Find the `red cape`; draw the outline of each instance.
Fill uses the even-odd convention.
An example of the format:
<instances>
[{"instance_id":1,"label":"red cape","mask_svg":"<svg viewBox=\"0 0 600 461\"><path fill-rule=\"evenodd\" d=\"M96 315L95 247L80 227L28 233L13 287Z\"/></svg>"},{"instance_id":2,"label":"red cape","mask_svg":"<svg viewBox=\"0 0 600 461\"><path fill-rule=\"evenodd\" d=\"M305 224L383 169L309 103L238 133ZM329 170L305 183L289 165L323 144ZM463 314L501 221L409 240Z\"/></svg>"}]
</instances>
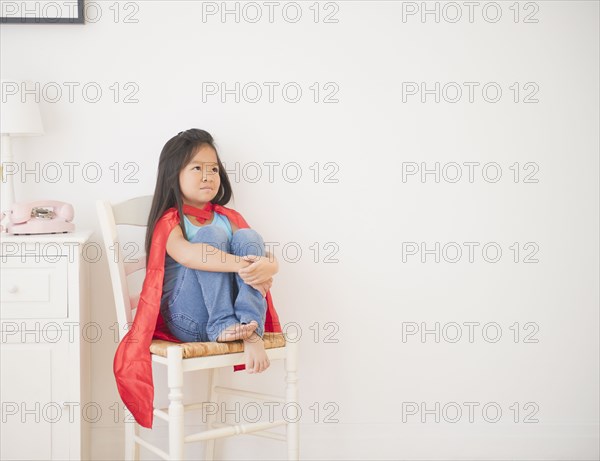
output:
<instances>
[{"instance_id":1,"label":"red cape","mask_svg":"<svg viewBox=\"0 0 600 461\"><path fill-rule=\"evenodd\" d=\"M113 368L119 393L123 402L141 426L151 429L153 422L153 406L154 392L150 346L153 339L161 339L178 343L182 342L170 333L160 313L167 239L171 231L180 221L177 209L173 207L165 211L156 224L151 243L150 253L147 259L146 274L132 326L120 342L115 353ZM267 308L264 332L282 332L269 290L266 296ZM224 215L240 229L250 227L241 215L235 210L219 205L214 205L214 211ZM234 365L234 371L245 370L245 364Z\"/></svg>"}]
</instances>

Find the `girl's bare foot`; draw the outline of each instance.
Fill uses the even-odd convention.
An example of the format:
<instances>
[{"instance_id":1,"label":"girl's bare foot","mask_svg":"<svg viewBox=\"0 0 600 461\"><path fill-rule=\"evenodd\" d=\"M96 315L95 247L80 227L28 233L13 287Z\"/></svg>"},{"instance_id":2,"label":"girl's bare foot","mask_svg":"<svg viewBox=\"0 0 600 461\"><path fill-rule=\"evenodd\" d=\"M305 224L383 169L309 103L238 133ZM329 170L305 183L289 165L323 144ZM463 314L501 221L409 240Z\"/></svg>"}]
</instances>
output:
<instances>
[{"instance_id":1,"label":"girl's bare foot","mask_svg":"<svg viewBox=\"0 0 600 461\"><path fill-rule=\"evenodd\" d=\"M243 339L249 337L248 328L240 323L236 323L229 326L222 331L219 335L216 340L218 342L236 341L239 339Z\"/></svg>"},{"instance_id":2,"label":"girl's bare foot","mask_svg":"<svg viewBox=\"0 0 600 461\"><path fill-rule=\"evenodd\" d=\"M247 330L246 330L248 334L247 335L245 339L249 337L254 331L258 326L258 325L257 321L253 320L250 321L250 322L246 324L241 324L245 326Z\"/></svg>"},{"instance_id":3,"label":"girl's bare foot","mask_svg":"<svg viewBox=\"0 0 600 461\"><path fill-rule=\"evenodd\" d=\"M250 327L250 324L243 324L237 323L228 327L222 331L216 339L217 342L223 342L234 341L248 338L253 332L256 327Z\"/></svg>"},{"instance_id":4,"label":"girl's bare foot","mask_svg":"<svg viewBox=\"0 0 600 461\"><path fill-rule=\"evenodd\" d=\"M253 331L249 338L245 339L244 340L245 367L248 373L261 373L271 365L264 347L264 341Z\"/></svg>"}]
</instances>

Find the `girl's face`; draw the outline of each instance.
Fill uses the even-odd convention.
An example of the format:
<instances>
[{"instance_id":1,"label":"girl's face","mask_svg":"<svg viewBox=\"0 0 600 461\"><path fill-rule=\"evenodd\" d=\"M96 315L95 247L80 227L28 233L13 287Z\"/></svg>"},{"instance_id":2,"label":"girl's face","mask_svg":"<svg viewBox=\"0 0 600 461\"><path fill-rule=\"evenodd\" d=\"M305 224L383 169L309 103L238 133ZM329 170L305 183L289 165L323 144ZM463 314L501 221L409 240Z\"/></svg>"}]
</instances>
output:
<instances>
[{"instance_id":1,"label":"girl's face","mask_svg":"<svg viewBox=\"0 0 600 461\"><path fill-rule=\"evenodd\" d=\"M202 208L217 195L220 185L219 167L215 150L207 144L203 144L196 152L190 163L185 166L180 172L179 177L180 190L184 204Z\"/></svg>"}]
</instances>

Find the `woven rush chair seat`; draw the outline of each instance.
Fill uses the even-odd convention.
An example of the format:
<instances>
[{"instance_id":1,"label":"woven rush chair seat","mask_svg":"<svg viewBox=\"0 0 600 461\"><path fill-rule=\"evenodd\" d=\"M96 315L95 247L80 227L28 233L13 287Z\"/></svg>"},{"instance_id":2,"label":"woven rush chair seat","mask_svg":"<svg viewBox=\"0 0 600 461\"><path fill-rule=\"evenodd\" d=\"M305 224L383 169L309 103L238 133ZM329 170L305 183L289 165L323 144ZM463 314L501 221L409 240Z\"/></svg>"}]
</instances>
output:
<instances>
[{"instance_id":1,"label":"woven rush chair seat","mask_svg":"<svg viewBox=\"0 0 600 461\"><path fill-rule=\"evenodd\" d=\"M179 345L182 349L182 353L183 359L196 357L200 357L238 353L244 351L244 344L243 340L230 341L226 342L188 342L178 343L157 339L153 339L150 348L150 353L167 358L167 348L174 345ZM284 347L286 344L284 333L265 332L263 338L265 349Z\"/></svg>"}]
</instances>

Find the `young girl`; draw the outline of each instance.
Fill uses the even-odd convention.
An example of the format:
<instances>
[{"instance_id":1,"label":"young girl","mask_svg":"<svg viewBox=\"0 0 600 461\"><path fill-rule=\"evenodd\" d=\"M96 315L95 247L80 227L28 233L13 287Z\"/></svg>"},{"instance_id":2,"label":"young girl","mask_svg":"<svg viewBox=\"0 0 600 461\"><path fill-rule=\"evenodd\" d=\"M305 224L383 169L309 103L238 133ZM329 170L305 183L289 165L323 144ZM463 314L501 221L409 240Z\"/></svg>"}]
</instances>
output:
<instances>
[{"instance_id":1,"label":"young girl","mask_svg":"<svg viewBox=\"0 0 600 461\"><path fill-rule=\"evenodd\" d=\"M214 210L214 205L226 206L233 194L231 184L217 152L212 136L204 130L191 129L179 133L165 144L160 155L157 180L146 237L146 254L150 254L151 241L156 223L167 209L175 207L183 218L171 231L166 242L163 289L160 312L171 333L183 342L232 341L243 339L244 343L245 367L249 373L260 373L270 366L264 347L263 338L267 304L265 297L272 284L272 276L278 272L278 263L274 256L266 252L264 242L259 233L250 228L239 229L224 215Z\"/></svg>"}]
</instances>

